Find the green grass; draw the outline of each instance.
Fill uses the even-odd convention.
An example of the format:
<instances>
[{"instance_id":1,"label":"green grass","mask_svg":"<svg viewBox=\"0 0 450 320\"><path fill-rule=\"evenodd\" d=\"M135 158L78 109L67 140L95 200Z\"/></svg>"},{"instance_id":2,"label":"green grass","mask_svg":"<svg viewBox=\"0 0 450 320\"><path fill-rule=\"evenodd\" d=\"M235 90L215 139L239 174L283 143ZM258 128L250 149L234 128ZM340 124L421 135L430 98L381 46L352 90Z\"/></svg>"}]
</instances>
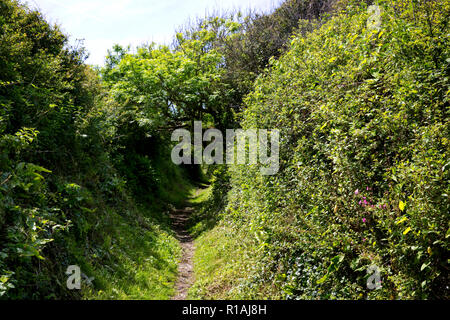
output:
<instances>
[{"instance_id":1,"label":"green grass","mask_svg":"<svg viewBox=\"0 0 450 320\"><path fill-rule=\"evenodd\" d=\"M221 223L212 229L205 232L195 241L196 251L194 257L194 269L196 281L189 291L188 299L209 299L218 300L241 299L276 299L277 297L269 283L261 283L252 290L248 290L248 286L253 284L248 280L253 278L257 271L254 268L259 253L255 248L253 241L247 236L228 226L224 223Z\"/></svg>"},{"instance_id":2,"label":"green grass","mask_svg":"<svg viewBox=\"0 0 450 320\"><path fill-rule=\"evenodd\" d=\"M195 189L191 190L191 194L189 198L189 203L193 205L200 205L206 202L209 198L212 189L211 186L206 185L202 184L199 189Z\"/></svg>"},{"instance_id":3,"label":"green grass","mask_svg":"<svg viewBox=\"0 0 450 320\"><path fill-rule=\"evenodd\" d=\"M177 278L178 263L181 256L181 248L170 225L169 211L176 207L182 206L195 192L195 188L188 180L182 171L169 166L158 165L166 180L162 181L157 197L150 194L146 197L140 197L146 203L137 204L130 199L121 207L98 207L104 217L95 229L98 233L99 243L90 254L79 259L78 263L85 274L95 278L92 285L83 284L81 294L82 299L123 300L166 300L171 298L175 293L174 285ZM79 246L78 242L73 242Z\"/></svg>"},{"instance_id":4,"label":"green grass","mask_svg":"<svg viewBox=\"0 0 450 320\"><path fill-rule=\"evenodd\" d=\"M191 196L189 200L190 205L195 208L190 219L188 227L191 235L196 238L203 234L203 233L213 229L219 220L220 208L214 202L212 198L212 186L200 185L200 188L195 191Z\"/></svg>"},{"instance_id":5,"label":"green grass","mask_svg":"<svg viewBox=\"0 0 450 320\"><path fill-rule=\"evenodd\" d=\"M136 221L132 223L130 219L124 218L116 213L111 213L111 221L113 230L111 234L106 235L104 245L99 249L107 259L92 263L95 288L86 288L83 293L85 299L115 299L126 300L131 299L135 300L146 299L169 299L174 293L174 285L177 275L177 264L181 253L179 245L172 232L163 228L150 218L138 215Z\"/></svg>"},{"instance_id":6,"label":"green grass","mask_svg":"<svg viewBox=\"0 0 450 320\"><path fill-rule=\"evenodd\" d=\"M212 299L216 300L237 299L259 299L278 298L270 283L261 283L252 290L248 290L248 285L252 285L248 279L252 279L253 275L257 276L257 271L254 267L261 252L258 246L245 228L237 228L220 219L220 206L214 205L211 187L203 190L199 190L191 200L195 205L196 209L192 215L190 232L195 236L194 272L195 276L195 282L188 292L188 299Z\"/></svg>"},{"instance_id":7,"label":"green grass","mask_svg":"<svg viewBox=\"0 0 450 320\"><path fill-rule=\"evenodd\" d=\"M238 245L234 239L226 236L228 233L223 226L212 229L204 233L195 241L196 251L194 257L194 271L196 281L189 291L188 298L195 299L222 299L228 296L228 289L231 285L232 279L236 277L233 274L233 269L229 267L229 263L233 258L230 254L234 255L237 253Z\"/></svg>"}]
</instances>

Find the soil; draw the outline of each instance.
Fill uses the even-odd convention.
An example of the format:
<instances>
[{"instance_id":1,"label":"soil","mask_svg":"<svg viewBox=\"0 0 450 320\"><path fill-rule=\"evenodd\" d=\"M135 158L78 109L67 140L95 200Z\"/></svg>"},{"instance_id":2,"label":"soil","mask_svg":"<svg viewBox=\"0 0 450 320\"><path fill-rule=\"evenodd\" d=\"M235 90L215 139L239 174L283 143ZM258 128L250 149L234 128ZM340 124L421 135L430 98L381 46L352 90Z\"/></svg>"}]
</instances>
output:
<instances>
[{"instance_id":1,"label":"soil","mask_svg":"<svg viewBox=\"0 0 450 320\"><path fill-rule=\"evenodd\" d=\"M193 240L187 229L187 224L190 216L193 211L193 208L187 207L183 209L177 209L172 212L171 217L173 228L176 234L176 237L180 242L182 249L182 256L178 266L178 278L175 285L176 293L172 300L187 300L188 291L194 281L193 264L193 257L195 248Z\"/></svg>"}]
</instances>

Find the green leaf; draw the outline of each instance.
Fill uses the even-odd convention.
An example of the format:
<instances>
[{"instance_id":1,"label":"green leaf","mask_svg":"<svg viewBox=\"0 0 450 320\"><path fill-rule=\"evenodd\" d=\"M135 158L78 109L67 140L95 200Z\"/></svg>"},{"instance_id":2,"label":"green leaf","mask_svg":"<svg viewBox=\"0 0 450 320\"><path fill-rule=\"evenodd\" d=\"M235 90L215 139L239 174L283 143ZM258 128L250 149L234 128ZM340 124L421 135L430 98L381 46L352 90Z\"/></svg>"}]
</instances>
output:
<instances>
[{"instance_id":1,"label":"green leaf","mask_svg":"<svg viewBox=\"0 0 450 320\"><path fill-rule=\"evenodd\" d=\"M420 269L420 271L422 271L430 265L430 262L428 263L424 264L426 263L422 264L422 265Z\"/></svg>"},{"instance_id":2,"label":"green leaf","mask_svg":"<svg viewBox=\"0 0 450 320\"><path fill-rule=\"evenodd\" d=\"M399 204L399 209L402 211L404 211L405 207L406 204L402 201L400 201Z\"/></svg>"},{"instance_id":3,"label":"green leaf","mask_svg":"<svg viewBox=\"0 0 450 320\"><path fill-rule=\"evenodd\" d=\"M405 217L403 217L394 224L398 224L397 225L402 223L407 220L407 217L403 216Z\"/></svg>"},{"instance_id":4,"label":"green leaf","mask_svg":"<svg viewBox=\"0 0 450 320\"><path fill-rule=\"evenodd\" d=\"M317 284L321 284L326 281L327 277L328 279L328 274L329 273L325 274L322 278L317 281Z\"/></svg>"}]
</instances>

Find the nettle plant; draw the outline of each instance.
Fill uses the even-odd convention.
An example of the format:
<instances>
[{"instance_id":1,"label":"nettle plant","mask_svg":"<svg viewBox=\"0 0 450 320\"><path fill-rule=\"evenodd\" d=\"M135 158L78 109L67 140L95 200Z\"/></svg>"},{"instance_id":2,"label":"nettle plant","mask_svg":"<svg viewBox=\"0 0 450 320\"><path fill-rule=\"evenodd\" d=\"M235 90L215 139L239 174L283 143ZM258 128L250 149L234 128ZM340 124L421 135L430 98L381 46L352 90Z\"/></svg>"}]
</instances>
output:
<instances>
[{"instance_id":1,"label":"nettle plant","mask_svg":"<svg viewBox=\"0 0 450 320\"><path fill-rule=\"evenodd\" d=\"M14 135L3 135L0 139L0 147L2 154L0 161L0 227L3 231L1 236L2 244L0 251L0 296L4 295L8 290L23 286L27 279L25 278L27 273L24 266L33 264L40 260L44 260L42 252L48 243L53 241L54 237L59 231L67 229L69 222L62 219L60 209L53 204L43 176L52 172L42 167L34 164L19 161L22 152L26 151L37 135L37 131L30 129L23 129Z\"/></svg>"}]
</instances>

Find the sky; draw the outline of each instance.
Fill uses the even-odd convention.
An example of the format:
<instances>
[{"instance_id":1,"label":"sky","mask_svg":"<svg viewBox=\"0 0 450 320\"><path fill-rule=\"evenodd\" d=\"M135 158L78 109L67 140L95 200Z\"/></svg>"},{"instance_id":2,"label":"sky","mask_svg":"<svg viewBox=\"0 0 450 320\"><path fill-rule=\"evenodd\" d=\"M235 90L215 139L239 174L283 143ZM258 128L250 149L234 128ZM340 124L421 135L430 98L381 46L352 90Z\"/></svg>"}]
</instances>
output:
<instances>
[{"instance_id":1,"label":"sky","mask_svg":"<svg viewBox=\"0 0 450 320\"><path fill-rule=\"evenodd\" d=\"M102 65L107 52L115 44L136 46L143 43L152 42L163 44L169 44L178 27L186 23L190 18L201 17L213 10L226 10L239 8L245 10L249 8L264 12L268 12L281 1L279 0L24 0L30 7L39 9L50 23L59 25L65 34L69 35L72 44L81 38L90 55L86 63Z\"/></svg>"}]
</instances>

